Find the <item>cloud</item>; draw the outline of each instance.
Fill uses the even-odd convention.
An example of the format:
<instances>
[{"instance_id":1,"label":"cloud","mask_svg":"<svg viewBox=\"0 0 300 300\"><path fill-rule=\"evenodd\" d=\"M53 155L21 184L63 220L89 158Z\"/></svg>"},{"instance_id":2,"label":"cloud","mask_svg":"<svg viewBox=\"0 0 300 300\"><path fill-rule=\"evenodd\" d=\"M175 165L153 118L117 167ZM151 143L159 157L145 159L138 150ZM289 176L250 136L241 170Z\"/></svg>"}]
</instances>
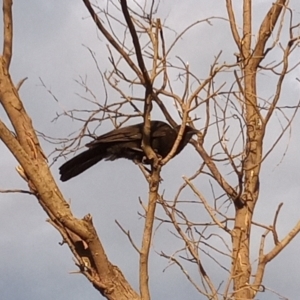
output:
<instances>
[{"instance_id":1,"label":"cloud","mask_svg":"<svg viewBox=\"0 0 300 300\"><path fill-rule=\"evenodd\" d=\"M21 89L21 96L36 128L46 133L66 135L80 126L66 120L50 123L56 113L74 106L85 106L74 92L83 92L73 80L86 75L91 86L97 91L100 100L104 96L99 75L89 53L82 43L95 51L102 71L109 67L104 39L98 39L94 25L82 3L71 1L45 1L31 0L14 2L14 55L12 69L13 78L16 82L25 77L29 77ZM0 245L1 251L0 290L3 299L99 299L99 295L82 275L68 275L69 271L76 270L70 253L66 246L59 246L62 237L45 221L46 216L34 198L26 195L0 194L1 203L0 220ZM139 246L143 222L137 213L142 211L137 198L147 201L147 184L135 165L127 161L112 162L102 162L78 178L64 184L59 184L66 198L71 200L71 205L76 216L81 217L90 212L110 259L121 268L133 286L137 289L138 257L125 236L115 224L115 218L130 232ZM284 153L285 142L267 160L262 172L260 201L258 205L256 219L271 224L278 203L285 202L277 225L282 238L299 218L298 205L299 186L298 182L299 146L297 132L293 131L289 149L283 162L275 168L279 161L278 157ZM206 76L213 57L223 48L222 60L231 62L236 58L232 55L236 50L226 20L212 20L212 25L199 24L179 41L179 45L171 55L174 60L177 54L190 63L192 70L200 77ZM174 267L162 272L168 262L152 253L150 266L152 275L150 279L154 299L195 299L199 297L180 271ZM294 300L298 295L298 252L300 241L297 237L286 250L267 267L266 284ZM157 16L165 20L166 25L177 28L177 33L193 21L210 16L224 16L225 8L217 1L194 1L172 1L172 7L168 1L162 2L162 9ZM189 148L169 163L162 172L164 180L161 187L169 198L175 195L176 189L182 182L182 175L189 174L199 166L198 156L193 157L194 152ZM17 163L11 154L0 144L1 188L26 188L25 184L13 170ZM164 229L158 234L155 243L156 250L171 250L173 246L168 230ZM256 17L261 20L270 2L265 1L260 5L255 5ZM39 76L60 100L58 105L40 84ZM283 103L288 103L291 97L295 97L291 90L295 85L289 82ZM273 93L268 87L268 78L260 87L266 95ZM268 132L272 138L277 134L273 129L281 127L274 121ZM55 146L42 141L46 153L50 153ZM168 42L176 33L165 30ZM260 236L257 232L252 245L258 245ZM58 180L57 168L60 162L51 169ZM270 294L260 294L259 299L269 299ZM98 129L99 134L104 132L109 126ZM185 197L196 197L189 190ZM211 274L218 275L217 271L212 267ZM196 218L197 210L190 213ZM6 115L0 111L1 120ZM209 195L210 187L204 190ZM295 274L289 277L291 269ZM267 247L272 246L271 240Z\"/></svg>"}]
</instances>

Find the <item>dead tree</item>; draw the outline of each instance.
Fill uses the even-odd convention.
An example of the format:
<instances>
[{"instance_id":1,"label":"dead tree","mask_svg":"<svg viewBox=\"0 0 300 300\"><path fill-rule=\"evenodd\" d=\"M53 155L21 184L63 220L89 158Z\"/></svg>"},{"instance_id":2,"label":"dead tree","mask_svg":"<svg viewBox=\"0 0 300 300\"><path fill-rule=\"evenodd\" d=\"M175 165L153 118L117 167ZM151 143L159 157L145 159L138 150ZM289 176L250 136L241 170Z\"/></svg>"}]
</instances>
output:
<instances>
[{"instance_id":1,"label":"dead tree","mask_svg":"<svg viewBox=\"0 0 300 300\"><path fill-rule=\"evenodd\" d=\"M286 237L279 239L276 229L281 204L277 209L272 225L256 223L253 219L260 189L260 170L265 159L290 127L299 105L293 106L293 113L288 117L282 112L286 122L272 147L266 150L263 146L268 125L276 110L284 111L280 106L281 93L285 77L297 67L299 62L290 66L290 57L299 47L299 36L295 34L300 25L294 23L293 11L289 8L287 0L278 0L272 4L261 23L257 34L253 32L252 0L243 0L242 25L237 24L235 11L231 0L226 0L228 19L212 17L195 22L180 33L171 42L165 38L167 26L155 15L159 8L154 0L142 6L135 2L129 8L126 0L107 2L113 10L95 6L88 0L83 1L95 25L106 40L112 70L102 74L107 86L119 94L121 101L100 103L95 97L92 101L96 108L89 111L86 120L76 116L76 110L64 111L63 114L84 123L79 132L71 138L66 138L58 151L57 157L64 156L78 149L84 135L91 135L90 122L97 116L97 121L113 123L116 128L137 117L143 118L144 122L142 146L148 158L152 160L150 173L140 165L149 187L149 196L146 204L142 203L144 222L143 235L140 248L133 243L128 231L120 226L139 255L139 293L133 290L118 268L109 261L94 227L91 214L79 219L74 216L50 173L47 162L29 117L18 94L18 88L11 80L9 70L12 53L12 0L3 0L4 43L0 76L0 98L14 131L9 130L7 125L0 121L0 137L19 163L18 173L28 182L28 192L34 195L49 217L49 221L60 233L76 259L80 272L87 277L96 289L107 299L150 299L149 280L149 257L156 224L160 227L168 226L184 245L170 254L160 251L160 255L179 267L195 289L209 299L254 299L257 293L264 291L263 276L267 264L284 249L300 230L300 222L296 224ZM200 79L198 74L193 73L189 64L179 57L174 60L171 55L183 36L195 26L208 24L216 19L223 20L230 28L237 52L230 63L222 63L222 52L217 53L205 79ZM192 143L202 162L192 176L186 177L173 199L168 199L159 191L161 170L173 156L179 143L186 123L202 131ZM149 145L150 121L153 115L153 108L159 111L172 126L176 125L175 118L180 119L182 126L172 150L168 156L162 160ZM277 79L273 97L264 100L258 93L258 76L266 73L274 75ZM250 255L251 230L254 226L264 229L258 254L256 271L252 271ZM216 282L208 270L211 263L217 263L221 270L226 270L225 284ZM267 234L273 234L274 248L265 254L264 243ZM272 64L265 61L278 46L281 51L281 58ZM192 219L191 212L196 210L207 216L204 222ZM194 265L199 277L194 279L186 270L186 263ZM189 189L196 195L196 200L185 199L182 193ZM280 42L285 29L282 24L288 24L288 42ZM180 81L181 89L178 93L173 85L175 75ZM211 186L211 191L201 190L199 181ZM143 90L141 97L136 96L128 91ZM164 217L156 215L157 208L164 212ZM79 85L89 90L83 81ZM225 82L224 73L229 78ZM119 35L121 27L123 35Z\"/></svg>"}]
</instances>

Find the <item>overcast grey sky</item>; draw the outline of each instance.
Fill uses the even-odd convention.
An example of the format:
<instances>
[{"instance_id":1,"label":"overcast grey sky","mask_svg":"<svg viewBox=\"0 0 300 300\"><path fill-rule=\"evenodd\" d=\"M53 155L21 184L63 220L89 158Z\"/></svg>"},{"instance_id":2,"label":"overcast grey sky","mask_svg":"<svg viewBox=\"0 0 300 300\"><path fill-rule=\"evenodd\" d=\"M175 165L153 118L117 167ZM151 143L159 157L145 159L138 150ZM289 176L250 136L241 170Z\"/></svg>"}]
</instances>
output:
<instances>
[{"instance_id":1,"label":"overcast grey sky","mask_svg":"<svg viewBox=\"0 0 300 300\"><path fill-rule=\"evenodd\" d=\"M79 128L78 124L63 119L57 122L51 122L56 114L81 104L81 99L75 94L83 91L74 80L87 76L89 84L99 97L103 97L102 85L94 63L84 44L95 51L100 67L104 72L109 66L104 38L98 38L97 31L82 1L59 1L22 0L14 2L14 51L11 71L14 82L29 77L19 92L36 129L50 135L61 136L66 135ZM1 203L0 218L0 298L6 300L41 299L45 300L86 299L92 300L102 298L80 274L69 275L68 272L77 270L67 246L60 247L61 236L46 221L46 216L34 197L14 194L0 194ZM115 224L115 219L128 228L139 245L143 221L136 213L141 210L137 197L147 200L147 185L137 167L129 161L102 163L69 182L59 184L66 198L71 200L72 211L79 217L91 212L99 234L111 261L120 267L134 288L138 290L138 257L124 235ZM284 236L300 218L299 199L300 195L299 174L299 137L296 133L300 122L298 116L290 138L286 136L262 167L261 192L255 220L271 224L278 203L285 202L277 224L280 239ZM174 54L189 62L192 69L197 71L199 76L205 76L216 54L222 49L224 59L231 59L236 51L227 22L217 20L212 22L213 26L199 25L188 34ZM296 238L266 269L264 285L291 299L298 299L300 292L299 276L300 264L299 256L300 238ZM203 299L175 266L163 272L168 262L152 252L150 267L150 282L153 300L168 299ZM179 31L194 21L212 16L224 16L226 1L216 0L165 1L161 1L161 9L157 16L167 20L167 25ZM171 162L164 170L162 187L170 197L177 191L172 186L178 187L182 182L182 175L191 175L196 169L194 165L199 158L189 145L182 154ZM0 189L27 188L14 169L18 164L4 146L0 143L1 158ZM295 103L299 98L299 88L291 78L286 83L284 104ZM154 243L154 249L160 252L162 245L171 250L176 241L163 235L166 231L158 235L158 244ZM255 1L254 17L259 22L272 1ZM58 105L41 85L39 78L47 85L59 100ZM257 299L280 299L274 293L258 294ZM42 141L46 154L53 152L54 145ZM278 122L268 132L271 138L277 136ZM58 180L58 167L64 161L60 160L51 169ZM291 0L290 5L300 13L299 0ZM272 93L265 84L259 89L265 96ZM289 147L283 161L279 164L287 142ZM253 249L257 250L258 236L253 239ZM0 118L8 121L1 107ZM266 149L271 145L271 139L265 143ZM170 32L166 40L173 38ZM239 0L235 5L239 9ZM258 27L258 22L253 26Z\"/></svg>"}]
</instances>

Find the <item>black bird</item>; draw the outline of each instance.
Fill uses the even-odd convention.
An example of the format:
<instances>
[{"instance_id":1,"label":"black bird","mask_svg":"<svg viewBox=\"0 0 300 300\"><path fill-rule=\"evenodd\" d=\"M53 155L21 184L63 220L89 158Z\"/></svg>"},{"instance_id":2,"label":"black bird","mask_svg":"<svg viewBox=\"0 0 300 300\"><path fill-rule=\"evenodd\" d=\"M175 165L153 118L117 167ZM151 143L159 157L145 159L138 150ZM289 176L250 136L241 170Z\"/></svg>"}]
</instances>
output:
<instances>
[{"instance_id":1,"label":"black bird","mask_svg":"<svg viewBox=\"0 0 300 300\"><path fill-rule=\"evenodd\" d=\"M93 141L85 145L90 148L65 163L59 168L62 181L66 181L78 175L103 159L112 161L121 158L125 158L133 161L136 163L141 163L148 164L150 163L141 147L143 127L143 123L133 125L116 129L98 137ZM151 132L150 141L152 149L161 157L163 158L167 156L171 150L179 132L180 126L173 128L167 123L160 121L151 121ZM198 131L189 126L186 125L182 138L174 156L180 153L194 134L198 132Z\"/></svg>"}]
</instances>

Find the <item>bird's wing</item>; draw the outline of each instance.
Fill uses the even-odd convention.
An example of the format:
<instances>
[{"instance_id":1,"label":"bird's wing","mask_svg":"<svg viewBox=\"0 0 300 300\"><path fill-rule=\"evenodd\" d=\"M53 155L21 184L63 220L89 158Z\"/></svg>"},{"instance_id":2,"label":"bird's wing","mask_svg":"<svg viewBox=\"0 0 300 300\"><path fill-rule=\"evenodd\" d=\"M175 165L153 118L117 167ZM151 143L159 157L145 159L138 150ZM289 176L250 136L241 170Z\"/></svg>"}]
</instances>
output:
<instances>
[{"instance_id":1,"label":"bird's wing","mask_svg":"<svg viewBox=\"0 0 300 300\"><path fill-rule=\"evenodd\" d=\"M141 139L142 135L141 131L142 125L143 124L136 124L134 125L116 129L109 132L98 137L93 141L87 144L86 146L90 148L103 143L127 142Z\"/></svg>"},{"instance_id":2,"label":"bird's wing","mask_svg":"<svg viewBox=\"0 0 300 300\"><path fill-rule=\"evenodd\" d=\"M142 135L143 123L133 125L124 127L113 130L109 132L98 137L93 141L85 145L89 148L93 147L100 144L105 143L128 142L140 140L142 139ZM151 121L151 129L152 137L163 137L169 135L173 130L171 126L166 123L161 121Z\"/></svg>"}]
</instances>

